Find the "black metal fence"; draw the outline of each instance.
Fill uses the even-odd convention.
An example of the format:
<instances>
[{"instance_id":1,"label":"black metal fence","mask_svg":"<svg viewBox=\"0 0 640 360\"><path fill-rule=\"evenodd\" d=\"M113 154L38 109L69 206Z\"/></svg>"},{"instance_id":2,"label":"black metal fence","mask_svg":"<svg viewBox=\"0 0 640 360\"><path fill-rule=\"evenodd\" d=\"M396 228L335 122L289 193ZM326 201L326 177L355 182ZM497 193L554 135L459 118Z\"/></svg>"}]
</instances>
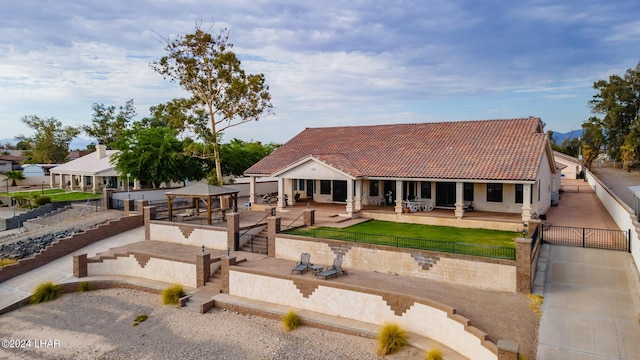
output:
<instances>
[{"instance_id":1,"label":"black metal fence","mask_svg":"<svg viewBox=\"0 0 640 360\"><path fill-rule=\"evenodd\" d=\"M547 243L559 245L575 246L589 248L593 248L624 251L630 252L630 231L590 228L571 227L565 226L545 225L542 229L542 240Z\"/></svg>"},{"instance_id":2,"label":"black metal fence","mask_svg":"<svg viewBox=\"0 0 640 360\"><path fill-rule=\"evenodd\" d=\"M361 233L322 228L311 229L310 236L317 238L326 238L363 243L375 244L406 248L444 252L456 254L460 254L503 259L515 260L515 248L509 247L480 244L476 244L424 239L409 238L386 235Z\"/></svg>"}]
</instances>

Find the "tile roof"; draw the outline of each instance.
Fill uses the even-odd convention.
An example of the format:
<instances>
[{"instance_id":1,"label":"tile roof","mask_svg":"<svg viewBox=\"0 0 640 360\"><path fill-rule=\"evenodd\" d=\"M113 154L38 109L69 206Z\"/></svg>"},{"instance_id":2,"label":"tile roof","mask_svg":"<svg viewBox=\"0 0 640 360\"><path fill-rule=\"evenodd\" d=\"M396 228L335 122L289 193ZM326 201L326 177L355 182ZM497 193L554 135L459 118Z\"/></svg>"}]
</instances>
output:
<instances>
[{"instance_id":1,"label":"tile roof","mask_svg":"<svg viewBox=\"0 0 640 360\"><path fill-rule=\"evenodd\" d=\"M547 135L541 132L541 122L539 118L523 118L519 119L488 120L364 126L350 126L323 128L307 128L247 170L244 174L263 176L274 174L308 157L313 157L355 177L367 177L490 180L535 180L548 144Z\"/></svg>"}]
</instances>

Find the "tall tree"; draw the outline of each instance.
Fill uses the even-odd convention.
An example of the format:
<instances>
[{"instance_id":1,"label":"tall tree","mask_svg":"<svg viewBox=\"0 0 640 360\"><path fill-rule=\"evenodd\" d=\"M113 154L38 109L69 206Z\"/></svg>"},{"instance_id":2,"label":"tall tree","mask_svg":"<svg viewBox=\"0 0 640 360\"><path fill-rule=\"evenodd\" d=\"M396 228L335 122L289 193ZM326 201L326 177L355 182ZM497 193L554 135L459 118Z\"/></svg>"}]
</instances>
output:
<instances>
[{"instance_id":1,"label":"tall tree","mask_svg":"<svg viewBox=\"0 0 640 360\"><path fill-rule=\"evenodd\" d=\"M620 160L622 153L622 146L626 144L625 154L628 158L630 153L628 147L637 148L640 144L637 136L627 136L633 130L640 134L640 62L636 67L627 70L624 76L611 75L608 80L600 80L594 83L593 87L597 91L590 103L593 113L601 115L599 119L602 124L605 135L605 141L610 155L614 158Z\"/></svg>"},{"instance_id":2,"label":"tall tree","mask_svg":"<svg viewBox=\"0 0 640 360\"><path fill-rule=\"evenodd\" d=\"M35 134L31 137L19 136L16 138L21 142L28 143L28 149L23 152L26 158L25 163L40 163L51 164L64 163L68 157L69 145L73 138L81 132L76 128L68 126L64 126L60 121L54 118L40 118L34 115L29 116L25 116L20 120L34 130Z\"/></svg>"},{"instance_id":3,"label":"tall tree","mask_svg":"<svg viewBox=\"0 0 640 360\"><path fill-rule=\"evenodd\" d=\"M590 168L592 163L597 157L604 142L604 137L602 123L597 117L591 117L590 119L582 124L583 131L583 135L581 143L583 159L583 164L588 168Z\"/></svg>"},{"instance_id":4,"label":"tall tree","mask_svg":"<svg viewBox=\"0 0 640 360\"><path fill-rule=\"evenodd\" d=\"M246 142L235 138L230 142L225 144L221 144L221 153L223 172L224 175L242 175L244 171L260 160L265 157L278 147L278 145L272 143L264 145L260 142Z\"/></svg>"},{"instance_id":5,"label":"tall tree","mask_svg":"<svg viewBox=\"0 0 640 360\"><path fill-rule=\"evenodd\" d=\"M94 103L92 107L94 112L91 125L86 125L82 126L82 130L89 136L97 140L99 144L103 144L111 148L118 139L119 135L125 130L136 115L133 98L125 103L125 105L118 108L114 106L106 106L103 104Z\"/></svg>"},{"instance_id":6,"label":"tall tree","mask_svg":"<svg viewBox=\"0 0 640 360\"><path fill-rule=\"evenodd\" d=\"M157 72L173 82L177 82L181 87L191 93L194 101L204 108L209 118L211 136L206 140L213 141L213 153L216 169L216 177L218 184L222 184L222 169L221 165L218 133L232 127L251 121L257 121L272 110L270 93L263 74L246 74L237 56L230 50L233 46L229 41L229 31L225 29L214 35L202 29L200 24L196 24L194 34L181 35L173 40L163 38L167 55L151 63L151 67Z\"/></svg>"},{"instance_id":7,"label":"tall tree","mask_svg":"<svg viewBox=\"0 0 640 360\"><path fill-rule=\"evenodd\" d=\"M209 170L206 162L184 155L183 150L183 142L177 139L177 131L166 127L149 127L139 122L134 122L132 127L124 131L120 140L114 143L119 152L113 155L111 160L119 174L130 174L134 179L150 181L156 189L162 182L180 182L186 180L199 180L205 177Z\"/></svg>"}]
</instances>

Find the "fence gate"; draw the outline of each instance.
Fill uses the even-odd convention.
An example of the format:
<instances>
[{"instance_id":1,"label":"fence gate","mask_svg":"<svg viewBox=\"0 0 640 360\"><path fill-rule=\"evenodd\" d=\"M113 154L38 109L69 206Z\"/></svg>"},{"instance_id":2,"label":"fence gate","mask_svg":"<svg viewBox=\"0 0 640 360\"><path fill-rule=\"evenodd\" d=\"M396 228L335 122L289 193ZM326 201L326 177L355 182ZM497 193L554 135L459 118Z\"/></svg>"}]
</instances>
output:
<instances>
[{"instance_id":1,"label":"fence gate","mask_svg":"<svg viewBox=\"0 0 640 360\"><path fill-rule=\"evenodd\" d=\"M588 228L573 227L549 225L543 225L541 237L543 242L551 244L573 246L602 249L623 251L630 252L630 231Z\"/></svg>"}]
</instances>

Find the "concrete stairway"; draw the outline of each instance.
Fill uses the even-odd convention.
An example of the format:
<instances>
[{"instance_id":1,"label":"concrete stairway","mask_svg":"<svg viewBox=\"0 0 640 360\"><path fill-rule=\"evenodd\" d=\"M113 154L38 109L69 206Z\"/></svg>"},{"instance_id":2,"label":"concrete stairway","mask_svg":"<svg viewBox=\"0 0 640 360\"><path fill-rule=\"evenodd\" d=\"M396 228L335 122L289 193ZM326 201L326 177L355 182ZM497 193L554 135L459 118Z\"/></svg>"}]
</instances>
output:
<instances>
[{"instance_id":1,"label":"concrete stairway","mask_svg":"<svg viewBox=\"0 0 640 360\"><path fill-rule=\"evenodd\" d=\"M217 270L206 284L194 291L189 299L182 308L182 309L193 312L200 313L205 313L210 309L206 309L206 304L204 308L202 304L210 303L214 296L221 293L222 287L222 280L219 269Z\"/></svg>"}]
</instances>

